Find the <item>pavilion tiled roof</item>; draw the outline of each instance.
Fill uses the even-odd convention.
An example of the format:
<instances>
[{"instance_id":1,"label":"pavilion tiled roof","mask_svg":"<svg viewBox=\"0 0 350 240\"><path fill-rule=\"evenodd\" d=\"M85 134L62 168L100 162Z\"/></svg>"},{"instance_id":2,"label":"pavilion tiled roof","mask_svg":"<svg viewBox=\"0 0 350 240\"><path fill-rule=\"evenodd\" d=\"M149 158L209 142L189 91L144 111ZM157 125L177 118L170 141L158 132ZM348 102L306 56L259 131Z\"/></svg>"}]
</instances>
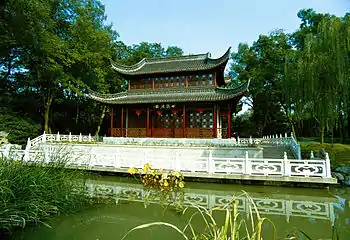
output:
<instances>
[{"instance_id":1,"label":"pavilion tiled roof","mask_svg":"<svg viewBox=\"0 0 350 240\"><path fill-rule=\"evenodd\" d=\"M212 101L220 101L232 99L236 97L241 96L248 90L249 85L249 81L236 88L222 88L213 86L205 87L177 88L170 88L148 89L144 90L140 89L136 90L127 90L127 91L115 94L101 94L93 92L87 95L88 97L96 101L108 104L129 104L152 103L182 102L189 102Z\"/></svg>"},{"instance_id":2,"label":"pavilion tiled roof","mask_svg":"<svg viewBox=\"0 0 350 240\"><path fill-rule=\"evenodd\" d=\"M209 70L221 66L225 66L229 59L230 53L230 47L224 55L219 58L215 59L210 58L210 53L203 54L183 56L176 57L160 58L144 58L139 62L133 65L129 66L123 65L115 62L111 60L112 68L121 74L128 75L140 75L160 73L168 73L183 72L200 71Z\"/></svg>"}]
</instances>

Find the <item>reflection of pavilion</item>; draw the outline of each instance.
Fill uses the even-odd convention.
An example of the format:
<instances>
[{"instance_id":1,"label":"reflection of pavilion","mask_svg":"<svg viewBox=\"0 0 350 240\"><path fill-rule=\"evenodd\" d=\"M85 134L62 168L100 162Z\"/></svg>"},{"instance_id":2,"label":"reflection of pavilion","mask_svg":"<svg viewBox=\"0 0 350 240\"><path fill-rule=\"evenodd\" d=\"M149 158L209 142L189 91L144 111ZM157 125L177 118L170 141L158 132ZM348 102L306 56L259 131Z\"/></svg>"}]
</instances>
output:
<instances>
[{"instance_id":1,"label":"reflection of pavilion","mask_svg":"<svg viewBox=\"0 0 350 240\"><path fill-rule=\"evenodd\" d=\"M319 197L315 200L305 196L295 196L286 200L282 194L280 199L275 197L272 198L257 196L251 196L258 210L261 215L270 215L285 216L288 223L291 217L297 217L318 219L325 220L329 220L333 226L334 220L333 198ZM159 203L159 200L155 191L145 191L141 185L125 183L90 181L86 184L89 195L94 196L116 198L116 201L122 200L126 201L145 202L146 199L148 203ZM225 191L217 191L193 189L186 189L184 196L184 206L190 206L194 204L202 206L208 209L211 209L218 206L222 206L228 203L232 200L232 196L238 196L242 194L241 192L233 192L229 194ZM238 197L238 209L242 212L249 213L249 200L244 196ZM306 198L307 200L302 200Z\"/></svg>"}]
</instances>

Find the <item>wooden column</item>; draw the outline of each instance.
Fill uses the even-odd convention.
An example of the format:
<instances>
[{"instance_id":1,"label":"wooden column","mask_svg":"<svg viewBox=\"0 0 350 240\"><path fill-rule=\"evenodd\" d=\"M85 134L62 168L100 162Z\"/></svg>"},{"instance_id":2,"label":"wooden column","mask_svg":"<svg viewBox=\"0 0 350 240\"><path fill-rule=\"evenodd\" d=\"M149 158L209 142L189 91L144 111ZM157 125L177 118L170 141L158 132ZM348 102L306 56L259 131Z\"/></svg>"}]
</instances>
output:
<instances>
[{"instance_id":1,"label":"wooden column","mask_svg":"<svg viewBox=\"0 0 350 240\"><path fill-rule=\"evenodd\" d=\"M187 89L188 85L188 76L186 76L185 79L185 86Z\"/></svg>"},{"instance_id":2,"label":"wooden column","mask_svg":"<svg viewBox=\"0 0 350 240\"><path fill-rule=\"evenodd\" d=\"M231 137L231 106L229 106L228 109L227 116L228 122L227 127L228 125L227 134L228 139L232 138Z\"/></svg>"},{"instance_id":3,"label":"wooden column","mask_svg":"<svg viewBox=\"0 0 350 240\"><path fill-rule=\"evenodd\" d=\"M147 112L146 127L146 137L149 137L149 124L150 126L149 121L149 114L150 116L149 112L149 108L147 108Z\"/></svg>"},{"instance_id":4,"label":"wooden column","mask_svg":"<svg viewBox=\"0 0 350 240\"><path fill-rule=\"evenodd\" d=\"M113 112L113 108L111 105L110 118L110 136L113 137L113 124L114 118L113 120L114 115L113 117L114 114Z\"/></svg>"},{"instance_id":5,"label":"wooden column","mask_svg":"<svg viewBox=\"0 0 350 240\"><path fill-rule=\"evenodd\" d=\"M132 89L131 88L130 84L130 80L128 80L128 90Z\"/></svg>"},{"instance_id":6,"label":"wooden column","mask_svg":"<svg viewBox=\"0 0 350 240\"><path fill-rule=\"evenodd\" d=\"M129 119L129 110L127 109L129 109L127 106L125 113L125 137L128 137L128 131L129 123L128 125Z\"/></svg>"},{"instance_id":7,"label":"wooden column","mask_svg":"<svg viewBox=\"0 0 350 240\"><path fill-rule=\"evenodd\" d=\"M216 103L214 103L213 110L213 119L214 123L213 130L213 135L215 139L217 136L217 108Z\"/></svg>"},{"instance_id":8,"label":"wooden column","mask_svg":"<svg viewBox=\"0 0 350 240\"><path fill-rule=\"evenodd\" d=\"M185 139L186 135L186 112L185 103L183 106L183 136Z\"/></svg>"},{"instance_id":9,"label":"wooden column","mask_svg":"<svg viewBox=\"0 0 350 240\"><path fill-rule=\"evenodd\" d=\"M214 86L217 86L216 75L217 75L215 71L214 73Z\"/></svg>"},{"instance_id":10,"label":"wooden column","mask_svg":"<svg viewBox=\"0 0 350 240\"><path fill-rule=\"evenodd\" d=\"M121 108L121 137L124 137L124 108Z\"/></svg>"}]
</instances>

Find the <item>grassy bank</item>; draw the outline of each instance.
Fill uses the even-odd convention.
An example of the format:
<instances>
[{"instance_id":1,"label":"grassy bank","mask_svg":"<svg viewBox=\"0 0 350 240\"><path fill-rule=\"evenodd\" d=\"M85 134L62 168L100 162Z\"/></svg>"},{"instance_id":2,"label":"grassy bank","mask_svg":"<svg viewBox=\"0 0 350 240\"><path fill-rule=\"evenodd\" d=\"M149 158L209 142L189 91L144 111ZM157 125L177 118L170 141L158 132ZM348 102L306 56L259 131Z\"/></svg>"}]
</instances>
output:
<instances>
[{"instance_id":1,"label":"grassy bank","mask_svg":"<svg viewBox=\"0 0 350 240\"><path fill-rule=\"evenodd\" d=\"M322 149L329 153L330 158L332 167L335 167L341 165L350 165L350 145L346 144L338 144L340 143L332 144L328 143L322 144L320 144L316 142L310 142L312 141L308 142L300 142L302 154L302 158L305 159L310 157L310 153L312 150L315 154L317 153Z\"/></svg>"},{"instance_id":2,"label":"grassy bank","mask_svg":"<svg viewBox=\"0 0 350 240\"><path fill-rule=\"evenodd\" d=\"M49 217L54 215L70 213L80 210L84 206L86 199L84 192L83 172L69 170L65 168L65 160L56 159L56 163L51 163L45 164L41 163L28 165L22 161L15 161L12 159L6 159L2 157L0 161L0 233L4 233L18 228L22 228L29 225L44 224Z\"/></svg>"}]
</instances>

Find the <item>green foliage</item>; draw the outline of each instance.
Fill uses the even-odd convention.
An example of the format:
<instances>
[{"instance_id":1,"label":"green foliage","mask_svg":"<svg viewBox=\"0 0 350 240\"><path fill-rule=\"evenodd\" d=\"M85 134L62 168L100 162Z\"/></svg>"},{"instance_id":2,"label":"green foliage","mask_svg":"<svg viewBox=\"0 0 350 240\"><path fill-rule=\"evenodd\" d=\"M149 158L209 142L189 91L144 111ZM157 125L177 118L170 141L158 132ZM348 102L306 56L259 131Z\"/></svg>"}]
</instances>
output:
<instances>
[{"instance_id":1,"label":"green foliage","mask_svg":"<svg viewBox=\"0 0 350 240\"><path fill-rule=\"evenodd\" d=\"M15 144L25 145L28 137L33 138L37 137L42 133L42 129L41 124L37 123L28 117L26 116L21 116L12 112L6 111L6 109L0 109L0 129L5 132L9 133L8 138L9 142Z\"/></svg>"},{"instance_id":2,"label":"green foliage","mask_svg":"<svg viewBox=\"0 0 350 240\"><path fill-rule=\"evenodd\" d=\"M0 231L10 231L15 228L24 227L29 225L44 224L49 217L54 215L61 214L72 213L82 208L86 202L85 189L82 173L74 170L69 170L65 168L66 160L58 156L56 161L51 163L37 163L29 165L21 160L0 158Z\"/></svg>"},{"instance_id":3,"label":"green foliage","mask_svg":"<svg viewBox=\"0 0 350 240\"><path fill-rule=\"evenodd\" d=\"M287 51L292 47L289 43L289 35L281 31L275 31L268 35L260 35L258 39L250 47L246 44L239 44L237 52L232 53L232 62L229 74L233 79L232 85L237 85L250 79L251 83L249 89L249 95L246 102L252 109L253 135L263 136L261 135L271 134L276 132L276 128L280 128L280 126L276 126L275 122L286 123L286 113L281 110L286 110L289 106L285 99L282 90L282 86L284 65L284 61ZM282 131L286 131L288 127L285 127Z\"/></svg>"},{"instance_id":4,"label":"green foliage","mask_svg":"<svg viewBox=\"0 0 350 240\"><path fill-rule=\"evenodd\" d=\"M350 158L349 160L350 152L350 145L340 144L339 143L333 144L326 143L324 144L320 144L316 142L300 142L302 157L303 159L307 159L310 158L310 153L312 150L315 154L319 152L323 149L328 153L331 161L331 165L333 168L338 166L339 165L350 165Z\"/></svg>"},{"instance_id":5,"label":"green foliage","mask_svg":"<svg viewBox=\"0 0 350 240\"><path fill-rule=\"evenodd\" d=\"M164 171L160 169L155 169L157 170L152 169L150 164L145 164L141 172L137 169L135 168L131 168L127 171L132 175L138 174L141 180L142 184L146 187L157 189L163 191L174 191L180 189L184 187L184 183L183 181L184 177L182 173L177 171Z\"/></svg>"},{"instance_id":6,"label":"green foliage","mask_svg":"<svg viewBox=\"0 0 350 240\"><path fill-rule=\"evenodd\" d=\"M349 63L350 65L350 44L350 23L346 18L342 19L334 16L327 15L317 22L317 30L316 32L314 26L310 26L310 32L304 36L303 48L298 52L293 52L289 55L285 70L287 86L295 86L291 88L288 87L287 95L295 97L296 113L303 116L307 112L317 121L320 127L320 143L324 142L325 127L332 129L338 125L345 125L343 120L349 111L350 76ZM312 22L315 14L311 12L305 15L311 18L308 22Z\"/></svg>"}]
</instances>

